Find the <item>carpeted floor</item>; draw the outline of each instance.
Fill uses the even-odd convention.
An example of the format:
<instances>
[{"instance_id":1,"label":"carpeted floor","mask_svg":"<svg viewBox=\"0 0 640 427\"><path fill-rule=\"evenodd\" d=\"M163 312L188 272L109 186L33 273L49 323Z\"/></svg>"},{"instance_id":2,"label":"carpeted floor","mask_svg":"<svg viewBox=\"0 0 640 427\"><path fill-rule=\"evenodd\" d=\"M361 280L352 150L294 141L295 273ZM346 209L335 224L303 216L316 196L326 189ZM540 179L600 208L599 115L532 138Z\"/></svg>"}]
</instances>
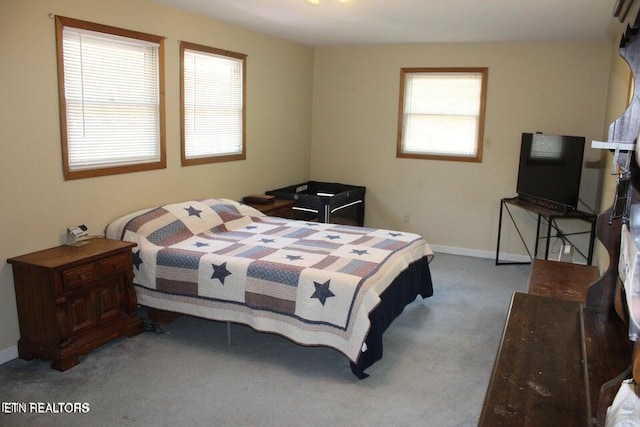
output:
<instances>
[{"instance_id":1,"label":"carpeted floor","mask_svg":"<svg viewBox=\"0 0 640 427\"><path fill-rule=\"evenodd\" d=\"M476 426L512 293L526 290L529 266L495 266L492 260L437 254L431 265L435 296L410 304L384 335L385 357L366 371L372 376L358 381L351 373L347 359L332 349L299 346L279 336L259 333L239 325L232 326L232 345L227 347L226 324L185 317L163 327L167 334L144 333L131 339L120 339L101 347L82 360L80 365L62 373L50 369L48 362L14 360L0 366L0 426L373 426ZM11 402L41 403L45 410L55 410L58 402L77 403L81 413L63 414L7 413Z\"/></svg>"}]
</instances>

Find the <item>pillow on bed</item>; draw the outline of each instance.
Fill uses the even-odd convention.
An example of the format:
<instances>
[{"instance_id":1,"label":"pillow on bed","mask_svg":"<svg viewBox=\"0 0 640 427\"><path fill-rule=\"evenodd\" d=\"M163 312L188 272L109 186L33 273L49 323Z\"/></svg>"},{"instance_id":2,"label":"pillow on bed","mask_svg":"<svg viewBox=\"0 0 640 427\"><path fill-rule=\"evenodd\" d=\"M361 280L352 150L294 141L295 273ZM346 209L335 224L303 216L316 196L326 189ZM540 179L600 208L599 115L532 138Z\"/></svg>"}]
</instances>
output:
<instances>
[{"instance_id":1,"label":"pillow on bed","mask_svg":"<svg viewBox=\"0 0 640 427\"><path fill-rule=\"evenodd\" d=\"M129 232L146 239L154 244L163 245L172 244L200 233L219 230L234 230L245 226L252 221L251 217L264 216L261 212L249 206L227 199L204 199L164 205L156 208L143 210L118 218L106 227L105 237L122 240L127 240L125 233Z\"/></svg>"}]
</instances>

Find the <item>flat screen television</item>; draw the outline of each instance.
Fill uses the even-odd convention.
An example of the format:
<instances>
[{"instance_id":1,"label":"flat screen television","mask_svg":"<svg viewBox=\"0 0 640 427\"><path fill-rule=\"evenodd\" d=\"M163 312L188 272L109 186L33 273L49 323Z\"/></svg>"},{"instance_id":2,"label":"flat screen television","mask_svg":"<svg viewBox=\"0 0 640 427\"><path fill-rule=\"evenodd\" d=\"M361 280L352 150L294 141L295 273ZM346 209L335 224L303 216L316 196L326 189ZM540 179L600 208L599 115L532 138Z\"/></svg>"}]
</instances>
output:
<instances>
[{"instance_id":1,"label":"flat screen television","mask_svg":"<svg viewBox=\"0 0 640 427\"><path fill-rule=\"evenodd\" d=\"M577 209L583 162L583 157L585 141L585 137L555 135L539 133L522 133L521 148L517 187L518 198L562 213Z\"/></svg>"}]
</instances>

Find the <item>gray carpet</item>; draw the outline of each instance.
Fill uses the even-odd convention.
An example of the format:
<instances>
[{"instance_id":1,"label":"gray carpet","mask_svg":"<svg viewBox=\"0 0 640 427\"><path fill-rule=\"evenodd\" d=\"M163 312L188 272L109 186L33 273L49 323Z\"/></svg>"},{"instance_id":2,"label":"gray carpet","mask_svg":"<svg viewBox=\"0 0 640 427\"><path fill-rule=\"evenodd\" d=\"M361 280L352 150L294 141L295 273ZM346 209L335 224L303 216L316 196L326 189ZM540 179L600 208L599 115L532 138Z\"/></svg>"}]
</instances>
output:
<instances>
[{"instance_id":1,"label":"gray carpet","mask_svg":"<svg viewBox=\"0 0 640 427\"><path fill-rule=\"evenodd\" d=\"M0 426L315 426L473 426L477 424L512 293L526 290L529 266L495 266L492 260L437 254L431 265L435 296L410 304L384 335L385 357L366 371L372 376L358 381L351 373L347 359L332 349L298 346L279 336L258 333L247 327L232 326L232 346L226 346L226 324L185 317L163 327L167 334L145 333L130 339L120 339L101 347L82 359L80 365L62 373L50 369L48 362L14 360L0 366L0 402L88 403L89 412L78 414L0 414Z\"/></svg>"}]
</instances>

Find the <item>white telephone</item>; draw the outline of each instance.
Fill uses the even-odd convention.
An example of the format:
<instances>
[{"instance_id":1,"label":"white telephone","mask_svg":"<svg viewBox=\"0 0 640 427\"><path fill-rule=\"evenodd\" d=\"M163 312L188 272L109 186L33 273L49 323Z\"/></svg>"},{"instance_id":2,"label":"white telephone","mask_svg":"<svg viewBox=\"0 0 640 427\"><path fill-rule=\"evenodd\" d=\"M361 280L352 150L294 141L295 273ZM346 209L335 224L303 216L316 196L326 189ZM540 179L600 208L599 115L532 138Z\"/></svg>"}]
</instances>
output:
<instances>
[{"instance_id":1,"label":"white telephone","mask_svg":"<svg viewBox=\"0 0 640 427\"><path fill-rule=\"evenodd\" d=\"M88 228L84 225L80 225L76 226L72 226L67 229L67 239L66 244L70 246L81 246L87 244L86 240L88 239Z\"/></svg>"}]
</instances>

